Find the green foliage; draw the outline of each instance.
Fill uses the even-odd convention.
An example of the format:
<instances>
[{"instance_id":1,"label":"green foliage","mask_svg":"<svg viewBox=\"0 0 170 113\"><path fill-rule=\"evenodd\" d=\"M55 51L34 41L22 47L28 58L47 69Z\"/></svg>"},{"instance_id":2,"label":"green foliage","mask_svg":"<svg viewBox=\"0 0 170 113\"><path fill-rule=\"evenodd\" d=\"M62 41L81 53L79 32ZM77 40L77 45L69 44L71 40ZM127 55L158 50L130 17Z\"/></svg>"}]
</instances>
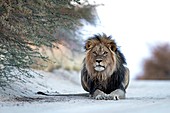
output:
<instances>
[{"instance_id":1,"label":"green foliage","mask_svg":"<svg viewBox=\"0 0 170 113\"><path fill-rule=\"evenodd\" d=\"M13 71L17 70L25 73L25 68L28 69L30 68L30 65L35 64L33 58L38 58L42 59L47 60L47 58L41 55L37 50L39 47L43 46L54 47L58 47L55 43L59 40L54 35L57 30L61 30L63 29L75 35L75 31L79 29L82 25L80 19L84 19L88 22L94 24L95 16L93 12L95 6L89 5L90 4L85 5L81 4L79 0L0 0L0 85L2 85L2 81L9 81L9 79L13 77L18 77ZM27 75L31 75L27 73Z\"/></svg>"}]
</instances>

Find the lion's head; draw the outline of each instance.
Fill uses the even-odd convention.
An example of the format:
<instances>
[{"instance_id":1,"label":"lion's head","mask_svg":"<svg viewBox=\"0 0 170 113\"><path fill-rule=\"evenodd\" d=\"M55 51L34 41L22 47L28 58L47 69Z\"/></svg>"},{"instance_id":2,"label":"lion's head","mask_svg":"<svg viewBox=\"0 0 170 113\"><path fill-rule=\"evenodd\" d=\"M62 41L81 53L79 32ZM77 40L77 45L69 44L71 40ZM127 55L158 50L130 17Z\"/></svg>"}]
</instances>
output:
<instances>
[{"instance_id":1,"label":"lion's head","mask_svg":"<svg viewBox=\"0 0 170 113\"><path fill-rule=\"evenodd\" d=\"M117 64L119 63L117 63L119 59L116 53L117 49L117 46L114 40L111 39L111 37L107 37L104 33L103 35L95 35L94 37L90 38L86 41L85 47L86 51L86 55L84 63L85 63L85 66L89 74L92 78L96 77L101 80L105 80L108 77L112 75L114 71L116 71L118 65Z\"/></svg>"}]
</instances>

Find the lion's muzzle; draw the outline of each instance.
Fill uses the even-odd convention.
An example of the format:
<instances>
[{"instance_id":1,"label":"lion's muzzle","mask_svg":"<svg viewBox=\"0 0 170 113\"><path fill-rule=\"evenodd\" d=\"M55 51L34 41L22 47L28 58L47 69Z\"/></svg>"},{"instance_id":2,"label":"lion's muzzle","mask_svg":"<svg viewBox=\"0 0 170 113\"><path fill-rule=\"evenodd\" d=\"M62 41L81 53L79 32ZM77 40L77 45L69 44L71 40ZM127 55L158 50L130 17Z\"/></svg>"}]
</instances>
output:
<instances>
[{"instance_id":1,"label":"lion's muzzle","mask_svg":"<svg viewBox=\"0 0 170 113\"><path fill-rule=\"evenodd\" d=\"M102 71L106 68L105 67L102 62L102 59L96 59L96 64L95 62L94 69L97 71Z\"/></svg>"}]
</instances>

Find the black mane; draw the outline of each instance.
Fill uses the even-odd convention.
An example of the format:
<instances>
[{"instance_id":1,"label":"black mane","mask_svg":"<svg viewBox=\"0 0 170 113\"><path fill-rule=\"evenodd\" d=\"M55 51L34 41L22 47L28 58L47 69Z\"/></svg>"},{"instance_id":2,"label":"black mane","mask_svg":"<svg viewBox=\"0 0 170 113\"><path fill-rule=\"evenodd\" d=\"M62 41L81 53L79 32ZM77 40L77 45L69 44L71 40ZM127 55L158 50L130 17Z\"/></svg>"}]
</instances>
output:
<instances>
[{"instance_id":1,"label":"black mane","mask_svg":"<svg viewBox=\"0 0 170 113\"><path fill-rule=\"evenodd\" d=\"M96 34L92 37L88 38L87 41L93 40L97 40L101 42L101 38L104 38L102 37L109 39L109 40L113 37L109 36L108 36L104 33L100 34Z\"/></svg>"}]
</instances>

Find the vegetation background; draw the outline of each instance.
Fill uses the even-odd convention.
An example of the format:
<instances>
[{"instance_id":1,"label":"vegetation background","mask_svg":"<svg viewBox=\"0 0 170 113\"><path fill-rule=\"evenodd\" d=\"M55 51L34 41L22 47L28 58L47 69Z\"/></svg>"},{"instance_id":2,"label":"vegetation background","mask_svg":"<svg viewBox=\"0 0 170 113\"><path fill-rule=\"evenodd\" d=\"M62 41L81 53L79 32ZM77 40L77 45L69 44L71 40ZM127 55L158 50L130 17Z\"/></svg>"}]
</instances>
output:
<instances>
[{"instance_id":1,"label":"vegetation background","mask_svg":"<svg viewBox=\"0 0 170 113\"><path fill-rule=\"evenodd\" d=\"M1 0L0 3L0 86L5 85L8 81L12 81L12 78L20 78L20 75L24 75L29 77L33 76L27 72L33 69L41 69L51 71L55 68L63 67L66 69L71 69L79 70L79 60L77 64L78 59L82 60L82 55L78 54L82 51L82 38L80 30L86 23L90 24L95 25L96 18L96 14L95 9L96 5L91 5L85 0L81 3L80 0ZM73 67L73 63L76 67Z\"/></svg>"}]
</instances>

